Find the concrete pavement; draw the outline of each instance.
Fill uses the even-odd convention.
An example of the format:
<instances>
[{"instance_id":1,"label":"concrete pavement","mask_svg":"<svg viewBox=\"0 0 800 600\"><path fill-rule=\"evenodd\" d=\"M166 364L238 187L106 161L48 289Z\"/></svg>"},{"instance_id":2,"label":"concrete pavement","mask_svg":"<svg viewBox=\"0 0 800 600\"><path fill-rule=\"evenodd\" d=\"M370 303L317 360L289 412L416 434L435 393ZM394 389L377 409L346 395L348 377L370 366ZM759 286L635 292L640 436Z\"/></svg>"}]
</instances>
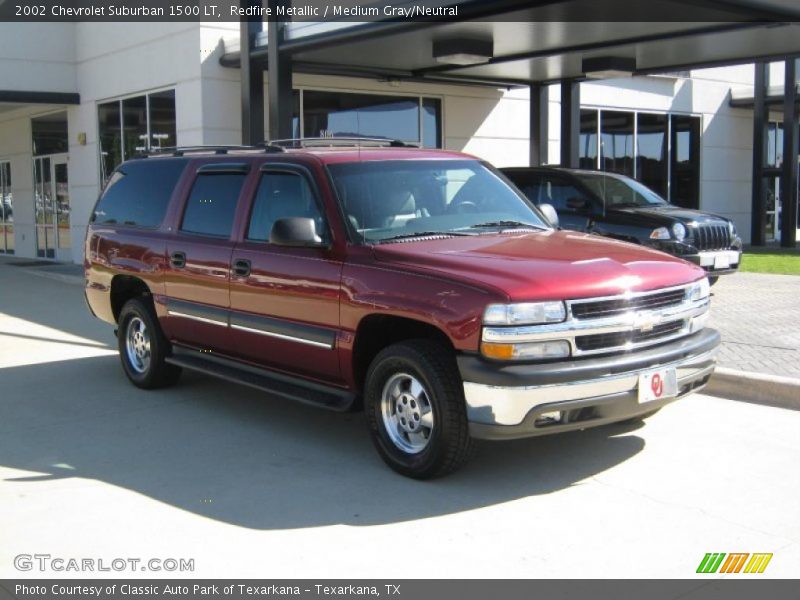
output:
<instances>
[{"instance_id":1,"label":"concrete pavement","mask_svg":"<svg viewBox=\"0 0 800 600\"><path fill-rule=\"evenodd\" d=\"M774 557L763 577L796 577L800 556L800 518L796 506L800 491L800 412L694 396L666 408L646 423L531 440L481 444L475 461L448 479L419 483L395 475L382 464L370 444L361 414L334 415L190 373L176 387L155 392L140 391L129 384L118 365L111 328L90 317L83 304L81 287L0 264L0 526L0 578L26 575L13 569L13 557L21 553L46 553L67 558L187 558L195 560L195 571L184 575L211 577L692 577L705 552L774 552ZM404 557L418 555L413 573Z\"/></svg>"}]
</instances>

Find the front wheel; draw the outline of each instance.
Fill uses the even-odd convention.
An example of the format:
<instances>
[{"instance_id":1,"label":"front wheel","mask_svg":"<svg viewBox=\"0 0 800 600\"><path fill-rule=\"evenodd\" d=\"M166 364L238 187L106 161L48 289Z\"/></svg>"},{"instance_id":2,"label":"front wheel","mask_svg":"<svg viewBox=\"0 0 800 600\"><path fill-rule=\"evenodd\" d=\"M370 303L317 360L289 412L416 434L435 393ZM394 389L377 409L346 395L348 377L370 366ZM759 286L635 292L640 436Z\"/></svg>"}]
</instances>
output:
<instances>
[{"instance_id":1,"label":"front wheel","mask_svg":"<svg viewBox=\"0 0 800 600\"><path fill-rule=\"evenodd\" d=\"M428 340L414 340L388 346L376 356L368 370L365 388L365 407L372 440L383 460L394 470L408 477L426 479L443 476L457 469L465 463L471 454L473 442L469 435L462 382L451 351L439 344Z\"/></svg>"},{"instance_id":2,"label":"front wheel","mask_svg":"<svg viewBox=\"0 0 800 600\"><path fill-rule=\"evenodd\" d=\"M118 346L123 369L131 382L139 388L153 389L170 385L177 381L181 373L181 369L165 362L169 349L169 343L161 331L156 318L149 304L139 298L134 298L125 303L120 313L118 333Z\"/></svg>"},{"instance_id":3,"label":"front wheel","mask_svg":"<svg viewBox=\"0 0 800 600\"><path fill-rule=\"evenodd\" d=\"M716 284L719 279L719 276L709 276L708 278L709 282L709 286L714 286L712 285Z\"/></svg>"}]
</instances>

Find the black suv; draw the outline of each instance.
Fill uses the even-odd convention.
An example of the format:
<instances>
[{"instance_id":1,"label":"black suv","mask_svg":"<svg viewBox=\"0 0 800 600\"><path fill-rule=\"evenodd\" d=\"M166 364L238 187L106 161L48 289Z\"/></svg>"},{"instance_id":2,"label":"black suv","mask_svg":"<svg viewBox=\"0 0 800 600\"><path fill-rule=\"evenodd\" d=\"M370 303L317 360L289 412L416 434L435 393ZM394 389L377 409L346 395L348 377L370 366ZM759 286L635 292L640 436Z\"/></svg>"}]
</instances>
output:
<instances>
[{"instance_id":1,"label":"black suv","mask_svg":"<svg viewBox=\"0 0 800 600\"><path fill-rule=\"evenodd\" d=\"M715 215L670 204L653 191L632 178L607 172L550 167L504 168L503 173L531 200L538 205L549 204L555 208L562 228L592 233L649 246L693 262L706 270L712 284L720 275L736 272L740 262L742 243L731 220Z\"/></svg>"}]
</instances>

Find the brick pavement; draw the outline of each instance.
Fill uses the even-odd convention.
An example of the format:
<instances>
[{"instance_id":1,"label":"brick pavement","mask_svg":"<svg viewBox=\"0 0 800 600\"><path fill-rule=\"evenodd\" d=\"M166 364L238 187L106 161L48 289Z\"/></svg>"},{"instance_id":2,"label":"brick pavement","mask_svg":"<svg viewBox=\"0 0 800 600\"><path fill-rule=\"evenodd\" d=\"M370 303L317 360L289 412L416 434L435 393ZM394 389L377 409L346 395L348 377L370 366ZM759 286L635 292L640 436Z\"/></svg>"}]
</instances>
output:
<instances>
[{"instance_id":1,"label":"brick pavement","mask_svg":"<svg viewBox=\"0 0 800 600\"><path fill-rule=\"evenodd\" d=\"M795 377L800 377L800 276L759 274L755 273L739 273L723 277L712 288L711 314L709 325L721 331L723 342L719 357L720 366L746 371Z\"/></svg>"}]
</instances>

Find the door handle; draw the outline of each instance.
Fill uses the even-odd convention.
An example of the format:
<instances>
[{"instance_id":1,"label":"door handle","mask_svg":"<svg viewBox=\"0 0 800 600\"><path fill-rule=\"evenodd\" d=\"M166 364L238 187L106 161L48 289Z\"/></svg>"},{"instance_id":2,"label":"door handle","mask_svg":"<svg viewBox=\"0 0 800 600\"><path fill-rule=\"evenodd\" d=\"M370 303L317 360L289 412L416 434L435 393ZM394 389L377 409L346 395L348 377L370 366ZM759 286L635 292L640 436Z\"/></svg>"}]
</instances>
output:
<instances>
[{"instance_id":1,"label":"door handle","mask_svg":"<svg viewBox=\"0 0 800 600\"><path fill-rule=\"evenodd\" d=\"M173 252L170 256L170 265L176 268L181 268L185 267L186 263L186 256L185 252Z\"/></svg>"},{"instance_id":2,"label":"door handle","mask_svg":"<svg viewBox=\"0 0 800 600\"><path fill-rule=\"evenodd\" d=\"M241 277L249 277L251 270L251 262L246 259L234 259L232 268L234 275Z\"/></svg>"}]
</instances>

